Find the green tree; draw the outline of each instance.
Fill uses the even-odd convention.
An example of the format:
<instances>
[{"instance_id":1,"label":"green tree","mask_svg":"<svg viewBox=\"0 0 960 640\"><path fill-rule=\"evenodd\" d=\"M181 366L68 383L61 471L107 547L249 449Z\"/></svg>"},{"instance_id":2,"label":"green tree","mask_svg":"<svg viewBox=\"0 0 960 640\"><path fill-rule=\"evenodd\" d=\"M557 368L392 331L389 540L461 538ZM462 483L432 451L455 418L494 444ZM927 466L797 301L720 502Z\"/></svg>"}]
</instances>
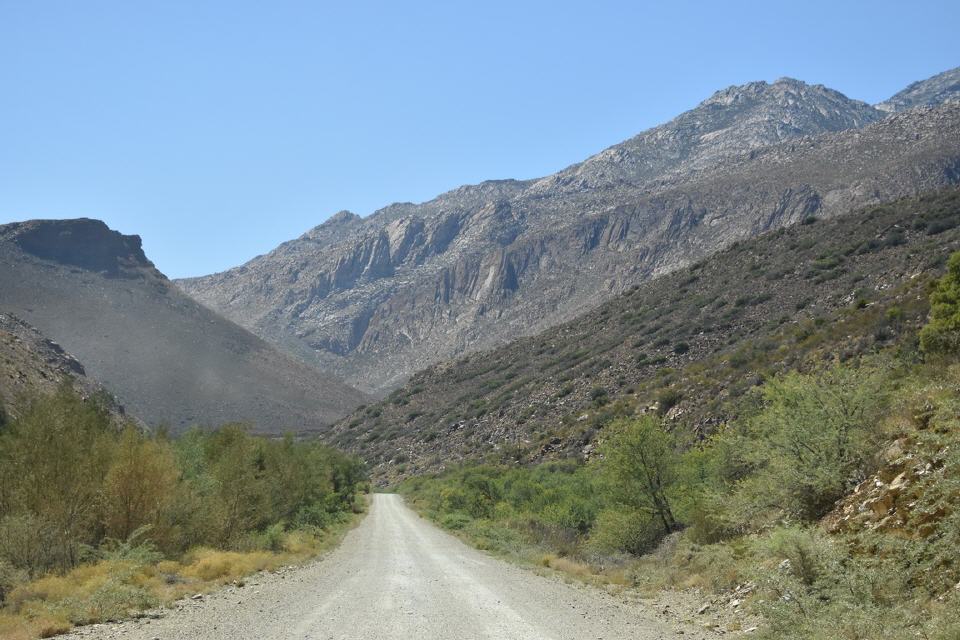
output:
<instances>
[{"instance_id":1,"label":"green tree","mask_svg":"<svg viewBox=\"0 0 960 640\"><path fill-rule=\"evenodd\" d=\"M929 321L920 332L920 345L923 353L950 355L960 353L960 252L955 252L949 257L947 272L939 281L931 297L931 308Z\"/></svg>"},{"instance_id":2,"label":"green tree","mask_svg":"<svg viewBox=\"0 0 960 640\"><path fill-rule=\"evenodd\" d=\"M17 516L30 517L42 531L35 531L32 537L38 539L53 531L53 539L46 542L54 548L48 550L59 568L70 568L78 562L81 545L95 543L99 534L102 488L116 445L116 429L104 409L93 399L84 400L66 385L54 396L34 399L22 416L5 428L0 439L0 482L3 486L0 501L0 520Z\"/></svg>"},{"instance_id":3,"label":"green tree","mask_svg":"<svg viewBox=\"0 0 960 640\"><path fill-rule=\"evenodd\" d=\"M880 436L877 425L886 403L886 390L880 373L868 369L836 366L821 374L804 375L793 372L781 378L768 381L763 388L763 407L736 437L747 466L752 466L756 473L738 481L739 494L732 502L746 519L752 512L784 513L807 521L813 521L827 513L832 506L871 471Z\"/></svg>"},{"instance_id":4,"label":"green tree","mask_svg":"<svg viewBox=\"0 0 960 640\"><path fill-rule=\"evenodd\" d=\"M107 535L118 540L126 540L136 531L146 525L150 526L150 538L164 540L166 520L171 503L175 496L179 473L170 445L165 441L146 438L131 427L125 431L121 438L112 464L104 480L103 495L104 523Z\"/></svg>"},{"instance_id":5,"label":"green tree","mask_svg":"<svg viewBox=\"0 0 960 640\"><path fill-rule=\"evenodd\" d=\"M607 489L612 501L658 521L665 533L675 530L678 525L671 502L671 493L675 486L679 457L676 451L673 437L665 431L661 422L650 416L645 416L637 420L616 422L610 427L615 433L602 448L603 456L602 471Z\"/></svg>"}]
</instances>

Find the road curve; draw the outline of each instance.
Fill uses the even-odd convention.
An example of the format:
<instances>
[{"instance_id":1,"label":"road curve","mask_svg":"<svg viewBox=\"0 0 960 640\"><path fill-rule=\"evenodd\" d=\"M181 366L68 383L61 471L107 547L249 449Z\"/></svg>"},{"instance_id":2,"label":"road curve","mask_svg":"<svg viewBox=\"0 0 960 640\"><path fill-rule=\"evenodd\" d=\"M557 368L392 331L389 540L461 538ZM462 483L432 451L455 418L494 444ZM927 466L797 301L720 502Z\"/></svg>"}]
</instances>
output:
<instances>
[{"instance_id":1,"label":"road curve","mask_svg":"<svg viewBox=\"0 0 960 640\"><path fill-rule=\"evenodd\" d=\"M679 637L674 629L640 606L625 604L601 591L545 578L485 555L429 524L405 506L399 495L375 494L369 516L347 536L341 546L320 562L276 576L268 576L241 589L227 589L197 601L189 601L161 618L75 630L73 637L131 638L137 640L335 639L378 640L391 639L496 640L567 640L635 638L645 640Z\"/></svg>"}]
</instances>

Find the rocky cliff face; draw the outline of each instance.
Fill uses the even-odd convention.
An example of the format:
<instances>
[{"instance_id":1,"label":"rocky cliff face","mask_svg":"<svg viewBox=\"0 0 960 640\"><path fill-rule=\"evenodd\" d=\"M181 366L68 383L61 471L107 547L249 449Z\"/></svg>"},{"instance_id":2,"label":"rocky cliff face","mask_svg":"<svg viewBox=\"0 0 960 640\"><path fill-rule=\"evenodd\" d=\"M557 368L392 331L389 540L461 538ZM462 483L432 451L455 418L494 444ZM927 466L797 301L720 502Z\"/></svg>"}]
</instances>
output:
<instances>
[{"instance_id":1,"label":"rocky cliff face","mask_svg":"<svg viewBox=\"0 0 960 640\"><path fill-rule=\"evenodd\" d=\"M929 106L960 100L960 66L936 75L926 80L913 83L887 100L877 105L878 109L887 112L898 112L918 106Z\"/></svg>"},{"instance_id":2,"label":"rocky cliff face","mask_svg":"<svg viewBox=\"0 0 960 640\"><path fill-rule=\"evenodd\" d=\"M365 396L336 379L288 355L188 298L158 271L144 255L138 237L120 235L99 221L84 220L30 221L0 226L0 354L9 367L0 366L0 399L9 402L23 390L47 391L69 377L82 382L87 374L119 399L130 412L151 425L165 424L176 430L198 424L212 426L231 421L249 422L262 432L320 430L366 400ZM37 333L13 316L23 319L43 334ZM80 359L82 367L66 351Z\"/></svg>"},{"instance_id":3,"label":"rocky cliff face","mask_svg":"<svg viewBox=\"0 0 960 640\"><path fill-rule=\"evenodd\" d=\"M137 277L143 269L155 272L154 266L143 253L141 237L134 235L124 235L110 229L102 221L89 219L69 220L35 220L7 225L2 230L3 235L28 254L63 265L77 267L112 277Z\"/></svg>"},{"instance_id":4,"label":"rocky cliff face","mask_svg":"<svg viewBox=\"0 0 960 640\"><path fill-rule=\"evenodd\" d=\"M413 372L435 362L529 334L582 313L630 285L693 262L739 239L812 216L835 216L855 206L894 198L957 181L960 167L960 108L929 109L886 118L882 111L825 88L783 78L771 84L760 82L723 90L681 116L554 175L531 181L497 181L462 187L423 204L394 204L364 219L343 212L300 238L231 271L178 282L190 295L265 338L323 364L363 390L379 393L397 385Z\"/></svg>"}]
</instances>

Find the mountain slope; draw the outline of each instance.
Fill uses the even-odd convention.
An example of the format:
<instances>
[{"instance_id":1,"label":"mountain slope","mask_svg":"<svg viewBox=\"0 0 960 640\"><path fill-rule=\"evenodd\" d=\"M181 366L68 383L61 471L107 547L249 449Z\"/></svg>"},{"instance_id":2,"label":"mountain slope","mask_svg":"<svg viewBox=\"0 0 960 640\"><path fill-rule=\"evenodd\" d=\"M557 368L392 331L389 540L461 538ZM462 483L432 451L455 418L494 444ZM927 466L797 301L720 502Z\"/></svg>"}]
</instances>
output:
<instances>
[{"instance_id":1,"label":"mountain slope","mask_svg":"<svg viewBox=\"0 0 960 640\"><path fill-rule=\"evenodd\" d=\"M18 416L28 402L38 394L52 394L65 384L70 384L85 398L98 396L105 400L105 407L117 417L123 416L123 408L104 395L101 385L87 376L83 365L59 345L45 337L33 327L9 313L0 313L0 424L8 416Z\"/></svg>"},{"instance_id":2,"label":"mountain slope","mask_svg":"<svg viewBox=\"0 0 960 640\"><path fill-rule=\"evenodd\" d=\"M0 226L0 310L23 318L84 362L87 372L119 398L131 412L153 425L165 423L178 430L195 423L212 425L230 421L252 422L259 431L320 429L364 401L364 395L331 377L284 354L243 329L194 302L157 271L142 252L139 236L123 236L98 221L82 219L61 221L31 221Z\"/></svg>"},{"instance_id":3,"label":"mountain slope","mask_svg":"<svg viewBox=\"0 0 960 640\"><path fill-rule=\"evenodd\" d=\"M719 92L689 113L550 177L535 181L497 181L456 189L422 205L396 204L364 219L345 214L237 269L179 283L191 296L269 340L324 364L354 385L378 394L391 388L419 369L452 356L494 346L572 318L635 283L700 259L738 239L798 221L808 215L833 216L860 205L892 199L953 183L960 175L960 108L948 106L891 116L829 90L786 79L773 84L755 83Z\"/></svg>"},{"instance_id":4,"label":"mountain slope","mask_svg":"<svg viewBox=\"0 0 960 640\"><path fill-rule=\"evenodd\" d=\"M458 460L491 456L498 460L536 460L546 457L589 455L595 435L616 415L632 415L636 408L652 407L671 418L679 418L700 433L710 433L724 417L724 403L770 375L839 354L843 357L893 344L904 331L923 322L927 311L925 285L938 274L947 256L960 247L960 191L952 189L939 194L872 207L830 221L818 220L772 232L738 244L690 267L644 283L575 320L505 346L426 369L382 401L357 412L334 426L335 443L364 455L379 476L435 470Z\"/></svg>"},{"instance_id":5,"label":"mountain slope","mask_svg":"<svg viewBox=\"0 0 960 640\"><path fill-rule=\"evenodd\" d=\"M898 112L918 106L931 106L950 101L960 100L960 66L933 76L926 80L915 82L885 101L877 105L876 108L888 112Z\"/></svg>"}]
</instances>

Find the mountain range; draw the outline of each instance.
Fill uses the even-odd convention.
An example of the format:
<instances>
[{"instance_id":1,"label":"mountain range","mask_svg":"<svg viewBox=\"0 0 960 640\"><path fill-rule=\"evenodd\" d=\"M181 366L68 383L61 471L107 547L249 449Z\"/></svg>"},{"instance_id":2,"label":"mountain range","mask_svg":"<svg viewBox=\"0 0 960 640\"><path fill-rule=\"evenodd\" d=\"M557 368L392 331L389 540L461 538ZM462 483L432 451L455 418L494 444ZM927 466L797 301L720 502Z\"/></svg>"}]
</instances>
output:
<instances>
[{"instance_id":1,"label":"mountain range","mask_svg":"<svg viewBox=\"0 0 960 640\"><path fill-rule=\"evenodd\" d=\"M863 205L884 202L953 184L960 178L960 108L955 70L913 85L876 107L848 98L833 90L787 78L726 88L680 116L550 176L534 180L502 180L461 187L422 204L396 203L365 218L343 211L294 240L227 272L176 282L192 297L265 339L369 393L383 395L426 366L532 334L571 319L636 284L690 264L744 238L798 222L809 216L833 217Z\"/></svg>"},{"instance_id":2,"label":"mountain range","mask_svg":"<svg viewBox=\"0 0 960 640\"><path fill-rule=\"evenodd\" d=\"M171 282L144 255L139 237L121 235L95 220L36 220L0 226L0 331L4 356L2 401L13 412L24 392L51 389L69 377L89 394L107 391L133 416L150 425L168 424L175 432L191 425L244 421L265 432L324 431L356 408L403 386L415 372L477 352L484 352L569 322L652 281L657 282L741 241L807 221L839 217L856 209L950 187L960 180L960 91L956 69L910 86L876 107L850 99L833 90L787 78L726 88L678 117L547 177L531 180L499 180L461 187L422 204L395 203L365 218L346 211L245 265L219 274ZM357 450L359 440L343 430L345 424L384 425L355 414L336 426L334 437ZM437 402L410 419L411 437L428 428L424 421L445 418ZM435 389L437 398L450 398L457 384ZM381 462L387 452L369 450Z\"/></svg>"}]
</instances>

